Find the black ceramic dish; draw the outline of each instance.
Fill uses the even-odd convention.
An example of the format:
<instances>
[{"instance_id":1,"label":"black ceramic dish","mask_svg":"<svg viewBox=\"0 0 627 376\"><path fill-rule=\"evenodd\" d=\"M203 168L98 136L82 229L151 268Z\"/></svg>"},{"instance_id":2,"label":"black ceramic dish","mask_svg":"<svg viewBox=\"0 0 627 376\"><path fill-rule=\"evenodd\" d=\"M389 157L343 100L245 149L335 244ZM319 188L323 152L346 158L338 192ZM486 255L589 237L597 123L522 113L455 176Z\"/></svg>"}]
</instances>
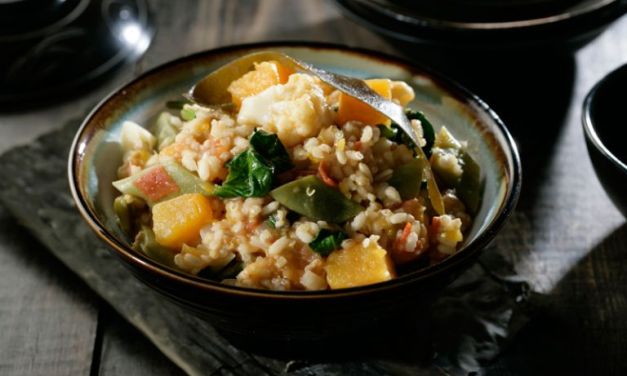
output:
<instances>
[{"instance_id":1,"label":"black ceramic dish","mask_svg":"<svg viewBox=\"0 0 627 376\"><path fill-rule=\"evenodd\" d=\"M612 72L600 81L590 92L586 98L584 104L582 121L585 135L587 148L597 176L608 195L619 210L627 219L627 145L625 141L627 134L627 122L625 118L625 110L627 106L627 64Z\"/></svg>"},{"instance_id":2,"label":"black ceramic dish","mask_svg":"<svg viewBox=\"0 0 627 376\"><path fill-rule=\"evenodd\" d=\"M369 0L335 0L348 17L390 39L398 42L431 46L438 49L445 48L453 48L467 51L482 50L516 51L522 49L539 49L546 48L566 50L573 50L588 42L604 30L607 25L627 12L627 3L619 0L539 0L519 1L457 0L443 3L439 1Z\"/></svg>"},{"instance_id":3,"label":"black ceramic dish","mask_svg":"<svg viewBox=\"0 0 627 376\"><path fill-rule=\"evenodd\" d=\"M147 72L103 100L86 119L77 134L69 158L69 177L71 190L81 214L92 228L142 281L188 309L204 317L225 333L248 342L255 340L274 340L284 343L291 340L323 340L362 327L379 327L381 322L397 323L400 317L426 311L433 297L470 265L494 237L514 207L520 190L521 170L516 145L500 119L478 98L440 75L400 59L374 52L334 45L296 42L256 44L221 48L178 59ZM119 145L115 141L124 120L132 120L145 124L163 109L165 101L175 98L206 74L241 55L267 49L277 50L325 69L364 78L374 76L405 80L415 88L417 96L412 105L426 112L438 126L445 123L455 135L468 141L483 173L485 185L482 204L462 249L454 255L435 265L411 272L387 282L355 288L326 291L269 291L229 286L190 275L163 265L133 250L116 224L111 208L115 193L111 185L121 158Z\"/></svg>"},{"instance_id":4,"label":"black ceramic dish","mask_svg":"<svg viewBox=\"0 0 627 376\"><path fill-rule=\"evenodd\" d=\"M150 44L154 31L151 21L151 17L146 0L118 0L114 1L96 0L13 0L0 2L0 92L0 109L6 110L31 106L34 102L45 103L56 101L74 94L81 89L96 83L125 64L133 61L143 54Z\"/></svg>"}]
</instances>

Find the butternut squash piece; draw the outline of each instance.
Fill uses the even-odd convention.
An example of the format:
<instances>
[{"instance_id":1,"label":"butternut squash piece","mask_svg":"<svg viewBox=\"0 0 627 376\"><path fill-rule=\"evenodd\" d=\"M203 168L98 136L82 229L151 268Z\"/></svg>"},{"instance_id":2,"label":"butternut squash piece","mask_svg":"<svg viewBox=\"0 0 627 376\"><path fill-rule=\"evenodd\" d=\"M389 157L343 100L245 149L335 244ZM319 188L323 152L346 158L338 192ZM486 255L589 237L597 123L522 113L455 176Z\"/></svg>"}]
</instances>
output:
<instances>
[{"instance_id":1,"label":"butternut squash piece","mask_svg":"<svg viewBox=\"0 0 627 376\"><path fill-rule=\"evenodd\" d=\"M372 125L382 124L389 125L390 121L387 117L381 114L366 104L355 98L341 92L339 102L339 106L337 116L337 124L341 125L348 121L359 121L365 124ZM392 82L388 79L372 79L364 81L370 88L386 99L392 99Z\"/></svg>"},{"instance_id":2,"label":"butternut squash piece","mask_svg":"<svg viewBox=\"0 0 627 376\"><path fill-rule=\"evenodd\" d=\"M242 101L247 97L255 95L272 86L279 84L285 84L294 70L275 61L269 61L267 62L255 63L255 69L245 74L241 77L230 84L227 90L231 94L233 102L237 108L240 108Z\"/></svg>"},{"instance_id":3,"label":"butternut squash piece","mask_svg":"<svg viewBox=\"0 0 627 376\"><path fill-rule=\"evenodd\" d=\"M365 285L386 281L392 279L395 275L394 267L390 257L385 249L379 246L375 238L372 237L366 240L367 246L361 242L357 243L347 248L335 251L328 256L325 267L327 282L332 289L346 288Z\"/></svg>"},{"instance_id":4,"label":"butternut squash piece","mask_svg":"<svg viewBox=\"0 0 627 376\"><path fill-rule=\"evenodd\" d=\"M165 156L170 157L174 159L179 162L181 161L182 157L182 152L188 148L187 144L180 142L174 142L167 146L162 149L159 153L160 156Z\"/></svg>"},{"instance_id":5,"label":"butternut squash piece","mask_svg":"<svg viewBox=\"0 0 627 376\"><path fill-rule=\"evenodd\" d=\"M182 195L166 201L155 204L152 209L153 221L153 230L155 234L156 241L163 246L177 250L181 248L183 244L187 244L194 245L200 240L200 229L209 223L213 220L213 214L210 199L203 195L198 193L191 193Z\"/></svg>"}]
</instances>

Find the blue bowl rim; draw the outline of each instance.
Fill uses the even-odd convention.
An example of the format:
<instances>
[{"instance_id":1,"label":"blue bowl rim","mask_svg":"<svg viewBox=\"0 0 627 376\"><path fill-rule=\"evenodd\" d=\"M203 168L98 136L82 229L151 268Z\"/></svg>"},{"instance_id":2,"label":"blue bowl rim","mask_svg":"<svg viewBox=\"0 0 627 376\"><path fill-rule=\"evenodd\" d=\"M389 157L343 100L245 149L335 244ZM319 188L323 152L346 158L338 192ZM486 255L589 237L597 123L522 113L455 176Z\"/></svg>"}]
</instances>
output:
<instances>
[{"instance_id":1,"label":"blue bowl rim","mask_svg":"<svg viewBox=\"0 0 627 376\"><path fill-rule=\"evenodd\" d=\"M392 290L427 279L468 261L491 242L516 206L520 193L522 181L522 168L517 146L515 141L498 115L482 100L461 85L421 64L381 52L332 43L304 41L271 41L265 42L232 45L203 51L181 57L157 66L145 72L114 90L94 107L79 127L71 146L68 158L68 179L71 193L81 215L94 232L114 250L118 256L129 263L162 278L171 279L197 289L258 298L268 298L288 300L312 299L316 300L338 298ZM76 172L79 165L78 150L79 142L95 114L110 100L134 84L159 71L202 57L252 49L295 47L330 50L353 53L368 58L374 58L420 71L432 78L449 93L479 107L493 120L505 141L506 151L510 153L512 168L505 197L494 220L477 237L472 243L453 255L434 265L414 271L388 281L374 284L344 289L315 291L276 291L226 285L197 277L165 266L134 250L111 234L99 220L80 193L79 183Z\"/></svg>"}]
</instances>

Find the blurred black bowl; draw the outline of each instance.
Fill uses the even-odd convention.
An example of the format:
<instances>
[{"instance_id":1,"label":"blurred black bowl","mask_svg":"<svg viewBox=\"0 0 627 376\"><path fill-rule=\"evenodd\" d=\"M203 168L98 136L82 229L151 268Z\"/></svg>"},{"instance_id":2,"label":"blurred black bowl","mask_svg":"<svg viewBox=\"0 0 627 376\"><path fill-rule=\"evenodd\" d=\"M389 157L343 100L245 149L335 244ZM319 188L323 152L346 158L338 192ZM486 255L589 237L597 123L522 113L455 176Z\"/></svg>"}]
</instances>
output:
<instances>
[{"instance_id":1,"label":"blurred black bowl","mask_svg":"<svg viewBox=\"0 0 627 376\"><path fill-rule=\"evenodd\" d=\"M13 110L31 106L35 104L54 102L77 94L79 90L97 83L117 69L141 56L149 46L154 33L147 0L0 0L0 80L0 110Z\"/></svg>"},{"instance_id":2,"label":"blurred black bowl","mask_svg":"<svg viewBox=\"0 0 627 376\"><path fill-rule=\"evenodd\" d=\"M597 84L589 93L584 103L583 116L583 125L588 151L596 173L603 187L613 202L627 219L627 147L625 143L625 137L627 133L627 122L625 118L625 110L627 106L627 97L625 93L627 88L627 63L608 75Z\"/></svg>"},{"instance_id":3,"label":"blurred black bowl","mask_svg":"<svg viewBox=\"0 0 627 376\"><path fill-rule=\"evenodd\" d=\"M539 48L573 50L587 43L599 34L612 22L627 12L627 1L619 0L449 0L444 2L437 0L414 1L406 0L336 0L348 17L390 39L405 43L471 50L515 50Z\"/></svg>"}]
</instances>

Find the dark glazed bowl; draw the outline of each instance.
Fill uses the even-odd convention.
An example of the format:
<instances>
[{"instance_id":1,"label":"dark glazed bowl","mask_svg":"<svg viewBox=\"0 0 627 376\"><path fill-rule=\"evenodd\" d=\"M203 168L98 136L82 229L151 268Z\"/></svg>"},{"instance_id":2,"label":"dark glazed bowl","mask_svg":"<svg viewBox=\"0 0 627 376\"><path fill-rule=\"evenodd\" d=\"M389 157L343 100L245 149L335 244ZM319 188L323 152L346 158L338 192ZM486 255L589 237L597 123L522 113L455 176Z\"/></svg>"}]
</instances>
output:
<instances>
[{"instance_id":1,"label":"dark glazed bowl","mask_svg":"<svg viewBox=\"0 0 627 376\"><path fill-rule=\"evenodd\" d=\"M443 77L417 65L375 52L328 44L288 42L232 46L204 52L178 59L147 72L104 99L85 120L76 136L69 157L69 182L77 206L86 221L120 259L145 283L191 311L209 319L222 332L243 340L277 340L284 344L292 340L323 340L363 326L375 327L377 322L397 322L401 315L427 309L433 297L470 265L494 237L514 207L520 190L521 170L515 142L497 115L477 97ZM199 278L164 266L130 248L129 243L117 226L112 211L112 201L115 194L111 185L121 158L117 141L123 120L131 120L144 124L161 111L166 101L175 98L205 75L238 56L265 49L278 50L328 70L359 77L386 77L407 81L416 91L416 99L411 105L424 111L438 127L445 123L455 135L468 141L473 155L481 167L485 186L483 201L463 248L453 256L438 264L406 274L392 281L356 288L314 292L277 292L229 286Z\"/></svg>"},{"instance_id":2,"label":"dark glazed bowl","mask_svg":"<svg viewBox=\"0 0 627 376\"><path fill-rule=\"evenodd\" d=\"M154 34L153 17L147 0L19 0L5 1L0 1L0 109L12 111L62 100L103 81L121 67L136 60L146 51Z\"/></svg>"},{"instance_id":3,"label":"dark glazed bowl","mask_svg":"<svg viewBox=\"0 0 627 376\"><path fill-rule=\"evenodd\" d=\"M582 120L588 152L598 178L606 192L616 206L627 219L627 147L625 143L625 136L627 136L627 123L625 119L625 109L627 105L627 63L609 74L598 83L588 94L584 103L583 116Z\"/></svg>"},{"instance_id":4,"label":"dark glazed bowl","mask_svg":"<svg viewBox=\"0 0 627 376\"><path fill-rule=\"evenodd\" d=\"M412 1L408 0L335 0L348 17L392 40L407 44L417 44L430 46L437 50L444 48L467 51L518 51L522 49L546 49L573 50L585 44L604 30L606 26L627 12L627 3L621 0L452 0L445 1L435 0Z\"/></svg>"}]
</instances>

